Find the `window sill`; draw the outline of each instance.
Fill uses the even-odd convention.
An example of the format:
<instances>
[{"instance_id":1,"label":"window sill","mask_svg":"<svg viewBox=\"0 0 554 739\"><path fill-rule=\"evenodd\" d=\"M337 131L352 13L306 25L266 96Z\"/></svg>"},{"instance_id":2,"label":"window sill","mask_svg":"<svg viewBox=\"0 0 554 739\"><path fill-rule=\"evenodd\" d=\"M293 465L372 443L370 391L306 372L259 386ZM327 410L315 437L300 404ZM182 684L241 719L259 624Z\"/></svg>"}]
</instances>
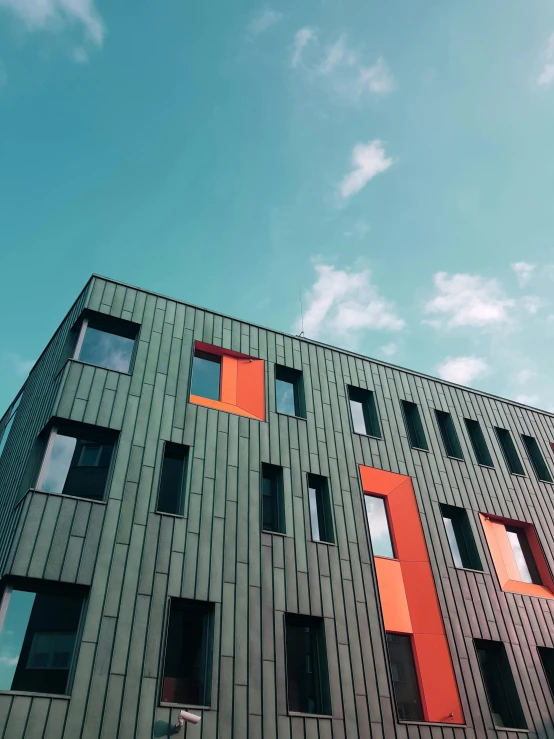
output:
<instances>
[{"instance_id":1,"label":"window sill","mask_svg":"<svg viewBox=\"0 0 554 739\"><path fill-rule=\"evenodd\" d=\"M516 473L510 472L511 475L514 476L522 478L527 478L527 475L520 473Z\"/></svg>"},{"instance_id":2,"label":"window sill","mask_svg":"<svg viewBox=\"0 0 554 739\"><path fill-rule=\"evenodd\" d=\"M383 559L383 560L400 562L400 560L398 558L394 557L386 557L388 556L373 554L374 558Z\"/></svg>"},{"instance_id":3,"label":"window sill","mask_svg":"<svg viewBox=\"0 0 554 739\"><path fill-rule=\"evenodd\" d=\"M106 367L87 362L83 362L82 360L78 359L71 358L67 361L69 361L80 364L84 366L89 366L105 370L109 372L114 372L120 375L127 376L131 377L132 373L130 372L121 371L116 369Z\"/></svg>"},{"instance_id":4,"label":"window sill","mask_svg":"<svg viewBox=\"0 0 554 739\"><path fill-rule=\"evenodd\" d=\"M480 463L478 463L478 466L483 468L493 470L495 469L494 465L488 465Z\"/></svg>"},{"instance_id":5,"label":"window sill","mask_svg":"<svg viewBox=\"0 0 554 739\"><path fill-rule=\"evenodd\" d=\"M182 514L175 514L173 513L160 511L156 510L155 514L162 516L166 516L174 518L183 519L186 517Z\"/></svg>"},{"instance_id":6,"label":"window sill","mask_svg":"<svg viewBox=\"0 0 554 739\"><path fill-rule=\"evenodd\" d=\"M77 496L73 496L61 493L46 491L36 488L31 488L19 499L14 507L20 505L27 495L33 493L40 493L40 494L57 496L69 500L83 501L85 502L99 504L103 506L107 506L107 501Z\"/></svg>"},{"instance_id":7,"label":"window sill","mask_svg":"<svg viewBox=\"0 0 554 739\"><path fill-rule=\"evenodd\" d=\"M270 531L262 529L261 534L266 534L272 536L278 536L286 538L292 538L287 534L282 532Z\"/></svg>"},{"instance_id":8,"label":"window sill","mask_svg":"<svg viewBox=\"0 0 554 739\"><path fill-rule=\"evenodd\" d=\"M44 692L22 691L0 690L0 695L13 696L31 697L35 697L53 699L59 699L67 701L71 699L71 695L61 694L52 694Z\"/></svg>"},{"instance_id":9,"label":"window sill","mask_svg":"<svg viewBox=\"0 0 554 739\"><path fill-rule=\"evenodd\" d=\"M288 418L293 418L299 420L306 421L308 420L304 417L299 416L285 413L283 412L276 411L277 415L282 416Z\"/></svg>"},{"instance_id":10,"label":"window sill","mask_svg":"<svg viewBox=\"0 0 554 739\"><path fill-rule=\"evenodd\" d=\"M453 568L459 571L470 572L471 572L479 574L488 574L483 570L473 568L459 567L455 567Z\"/></svg>"},{"instance_id":11,"label":"window sill","mask_svg":"<svg viewBox=\"0 0 554 739\"><path fill-rule=\"evenodd\" d=\"M494 729L497 731L520 732L518 733L529 733L530 731L529 729L517 728L498 726L494 725Z\"/></svg>"},{"instance_id":12,"label":"window sill","mask_svg":"<svg viewBox=\"0 0 554 739\"><path fill-rule=\"evenodd\" d=\"M412 446L411 448L412 450L421 452L430 453L430 451L431 450L418 447L416 447Z\"/></svg>"},{"instance_id":13,"label":"window sill","mask_svg":"<svg viewBox=\"0 0 554 739\"><path fill-rule=\"evenodd\" d=\"M461 462L465 462L465 459L463 458L455 457L457 456L446 455L447 458L452 460Z\"/></svg>"},{"instance_id":14,"label":"window sill","mask_svg":"<svg viewBox=\"0 0 554 739\"><path fill-rule=\"evenodd\" d=\"M449 727L467 727L467 724L460 724L458 723L422 721L414 721L398 720L398 723L404 725L426 726Z\"/></svg>"},{"instance_id":15,"label":"window sill","mask_svg":"<svg viewBox=\"0 0 554 739\"><path fill-rule=\"evenodd\" d=\"M294 717L299 717L319 719L323 719L332 720L333 718L332 714L320 714L300 712L288 711L288 715Z\"/></svg>"},{"instance_id":16,"label":"window sill","mask_svg":"<svg viewBox=\"0 0 554 739\"><path fill-rule=\"evenodd\" d=\"M315 544L319 544L332 547L336 547L338 545L334 542L329 542L320 540L316 540L312 539L311 542Z\"/></svg>"},{"instance_id":17,"label":"window sill","mask_svg":"<svg viewBox=\"0 0 554 739\"><path fill-rule=\"evenodd\" d=\"M196 705L177 703L173 703L160 701L159 705L162 707L177 708L185 710L196 710L209 711L213 710L212 706Z\"/></svg>"},{"instance_id":18,"label":"window sill","mask_svg":"<svg viewBox=\"0 0 554 739\"><path fill-rule=\"evenodd\" d=\"M550 480L543 480L539 478L537 478L538 481L548 485L554 485L554 481Z\"/></svg>"},{"instance_id":19,"label":"window sill","mask_svg":"<svg viewBox=\"0 0 554 739\"><path fill-rule=\"evenodd\" d=\"M356 432L358 431L353 430L354 435L360 436L362 437L369 438L377 440L383 440L383 437L365 433L361 432Z\"/></svg>"}]
</instances>

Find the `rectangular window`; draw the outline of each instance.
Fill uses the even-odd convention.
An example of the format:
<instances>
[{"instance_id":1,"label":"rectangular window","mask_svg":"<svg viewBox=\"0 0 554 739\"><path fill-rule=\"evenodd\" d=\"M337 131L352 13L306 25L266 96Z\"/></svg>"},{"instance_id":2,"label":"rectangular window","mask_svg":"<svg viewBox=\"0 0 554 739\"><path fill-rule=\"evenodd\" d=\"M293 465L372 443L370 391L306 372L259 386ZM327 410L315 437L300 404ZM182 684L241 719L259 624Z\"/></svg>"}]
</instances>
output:
<instances>
[{"instance_id":1,"label":"rectangular window","mask_svg":"<svg viewBox=\"0 0 554 739\"><path fill-rule=\"evenodd\" d=\"M211 699L210 691L213 633L213 604L203 602L171 598L166 642L162 692L162 702L189 706L209 706Z\"/></svg>"},{"instance_id":2,"label":"rectangular window","mask_svg":"<svg viewBox=\"0 0 554 739\"><path fill-rule=\"evenodd\" d=\"M277 412L285 414L305 418L304 400L302 382L302 372L291 368L276 365L275 369L276 389L276 408Z\"/></svg>"},{"instance_id":3,"label":"rectangular window","mask_svg":"<svg viewBox=\"0 0 554 739\"><path fill-rule=\"evenodd\" d=\"M293 614L285 614L287 688L289 711L294 712L324 715L331 715L329 692L327 666L323 619Z\"/></svg>"},{"instance_id":4,"label":"rectangular window","mask_svg":"<svg viewBox=\"0 0 554 739\"><path fill-rule=\"evenodd\" d=\"M527 452L528 456L531 461L537 477L540 481L552 482L552 478L538 444L535 438L522 434L521 437Z\"/></svg>"},{"instance_id":5,"label":"rectangular window","mask_svg":"<svg viewBox=\"0 0 554 739\"><path fill-rule=\"evenodd\" d=\"M494 467L493 461L489 451L479 422L471 419L464 419L467 431L477 460L480 465L490 467Z\"/></svg>"},{"instance_id":6,"label":"rectangular window","mask_svg":"<svg viewBox=\"0 0 554 739\"><path fill-rule=\"evenodd\" d=\"M457 568L467 568L477 570L482 570L482 564L477 550L466 510L452 506L441 504L440 507L454 563Z\"/></svg>"},{"instance_id":7,"label":"rectangular window","mask_svg":"<svg viewBox=\"0 0 554 739\"><path fill-rule=\"evenodd\" d=\"M103 499L108 478L112 456L117 434L109 430L77 424L65 424L52 428L36 487L43 491L97 500Z\"/></svg>"},{"instance_id":8,"label":"rectangular window","mask_svg":"<svg viewBox=\"0 0 554 739\"><path fill-rule=\"evenodd\" d=\"M20 584L9 584L4 592L0 611L5 613L0 633L0 653L2 657L0 668L0 689L65 695L69 692L70 674L76 649L76 642L84 598L84 590L77 587L42 584L38 587L27 587L22 580Z\"/></svg>"},{"instance_id":9,"label":"rectangular window","mask_svg":"<svg viewBox=\"0 0 554 739\"><path fill-rule=\"evenodd\" d=\"M188 447L165 441L158 498L157 510L161 512L182 515L184 507L184 497L188 451Z\"/></svg>"},{"instance_id":10,"label":"rectangular window","mask_svg":"<svg viewBox=\"0 0 554 739\"><path fill-rule=\"evenodd\" d=\"M554 648L538 647L537 648L552 696L554 696Z\"/></svg>"},{"instance_id":11,"label":"rectangular window","mask_svg":"<svg viewBox=\"0 0 554 739\"><path fill-rule=\"evenodd\" d=\"M16 414L18 408L22 398L22 392L19 395L9 408L4 417L0 423L0 456L1 456L5 446L13 424Z\"/></svg>"},{"instance_id":12,"label":"rectangular window","mask_svg":"<svg viewBox=\"0 0 554 739\"><path fill-rule=\"evenodd\" d=\"M475 644L478 658L492 716L494 725L498 727L502 727L526 729L527 726L509 663L504 644L500 642L476 639Z\"/></svg>"},{"instance_id":13,"label":"rectangular window","mask_svg":"<svg viewBox=\"0 0 554 739\"><path fill-rule=\"evenodd\" d=\"M217 355L196 350L194 354L191 393L193 395L214 400L220 400L221 370L221 357Z\"/></svg>"},{"instance_id":14,"label":"rectangular window","mask_svg":"<svg viewBox=\"0 0 554 739\"><path fill-rule=\"evenodd\" d=\"M409 442L412 447L428 451L428 447L417 404L404 400L401 401Z\"/></svg>"},{"instance_id":15,"label":"rectangular window","mask_svg":"<svg viewBox=\"0 0 554 739\"><path fill-rule=\"evenodd\" d=\"M399 720L423 721L424 719L419 687L413 654L411 635L387 633L386 638L388 652L396 706Z\"/></svg>"},{"instance_id":16,"label":"rectangular window","mask_svg":"<svg viewBox=\"0 0 554 739\"><path fill-rule=\"evenodd\" d=\"M525 475L524 469L509 431L496 427L495 428L495 432L496 434L511 474Z\"/></svg>"},{"instance_id":17,"label":"rectangular window","mask_svg":"<svg viewBox=\"0 0 554 739\"><path fill-rule=\"evenodd\" d=\"M133 356L135 343L139 330L139 325L129 321L111 317L101 314L87 313L82 322L74 357L80 361L120 372L129 373Z\"/></svg>"},{"instance_id":18,"label":"rectangular window","mask_svg":"<svg viewBox=\"0 0 554 739\"><path fill-rule=\"evenodd\" d=\"M280 467L264 463L262 465L262 530L272 532L285 533L285 526L283 504L283 469Z\"/></svg>"},{"instance_id":19,"label":"rectangular window","mask_svg":"<svg viewBox=\"0 0 554 739\"><path fill-rule=\"evenodd\" d=\"M511 526L506 526L507 537L516 561L521 577L521 581L524 582L542 585L542 581L540 576L525 532L523 528Z\"/></svg>"},{"instance_id":20,"label":"rectangular window","mask_svg":"<svg viewBox=\"0 0 554 739\"><path fill-rule=\"evenodd\" d=\"M440 410L435 409L435 413L443 442L447 456L458 459L463 459L463 453L451 414Z\"/></svg>"},{"instance_id":21,"label":"rectangular window","mask_svg":"<svg viewBox=\"0 0 554 739\"><path fill-rule=\"evenodd\" d=\"M330 543L334 543L330 501L329 496L328 482L326 478L318 475L308 474L309 506L313 540Z\"/></svg>"},{"instance_id":22,"label":"rectangular window","mask_svg":"<svg viewBox=\"0 0 554 739\"><path fill-rule=\"evenodd\" d=\"M386 507L385 498L366 494L364 497L370 533L371 542L374 555L390 558L395 557Z\"/></svg>"},{"instance_id":23,"label":"rectangular window","mask_svg":"<svg viewBox=\"0 0 554 739\"><path fill-rule=\"evenodd\" d=\"M355 433L381 438L381 433L374 394L373 392L365 389L348 386L348 392L353 424Z\"/></svg>"}]
</instances>

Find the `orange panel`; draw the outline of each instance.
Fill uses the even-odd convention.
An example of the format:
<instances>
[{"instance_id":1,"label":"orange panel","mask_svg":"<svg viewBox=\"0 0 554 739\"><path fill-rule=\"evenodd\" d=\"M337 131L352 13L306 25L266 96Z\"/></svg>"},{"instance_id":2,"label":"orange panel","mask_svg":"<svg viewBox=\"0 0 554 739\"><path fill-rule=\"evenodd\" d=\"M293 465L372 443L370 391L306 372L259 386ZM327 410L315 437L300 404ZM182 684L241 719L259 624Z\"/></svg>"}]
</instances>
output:
<instances>
[{"instance_id":1,"label":"orange panel","mask_svg":"<svg viewBox=\"0 0 554 739\"><path fill-rule=\"evenodd\" d=\"M265 420L265 376L264 361L257 359L239 359L237 362L238 373L237 378L237 405L252 414L257 418L261 420Z\"/></svg>"},{"instance_id":2,"label":"orange panel","mask_svg":"<svg viewBox=\"0 0 554 739\"><path fill-rule=\"evenodd\" d=\"M407 480L406 476L360 465L360 469L363 489L365 493L376 493L383 496L388 495L393 489Z\"/></svg>"},{"instance_id":3,"label":"orange panel","mask_svg":"<svg viewBox=\"0 0 554 739\"><path fill-rule=\"evenodd\" d=\"M237 406L193 395L190 395L189 401L194 404L219 410L259 420L256 416L242 409Z\"/></svg>"},{"instance_id":4,"label":"orange panel","mask_svg":"<svg viewBox=\"0 0 554 739\"><path fill-rule=\"evenodd\" d=\"M504 591L517 593L546 598L554 599L554 594L550 589L542 585L527 583L520 581L509 580L501 587Z\"/></svg>"},{"instance_id":5,"label":"orange panel","mask_svg":"<svg viewBox=\"0 0 554 739\"><path fill-rule=\"evenodd\" d=\"M238 359L225 355L221 359L221 393L220 398L221 402L233 405L237 405L237 383Z\"/></svg>"},{"instance_id":6,"label":"orange panel","mask_svg":"<svg viewBox=\"0 0 554 739\"><path fill-rule=\"evenodd\" d=\"M515 559L512 548L509 541L506 530L505 525L496 521L490 521L491 530L496 540L497 546L503 561L507 576L507 579L512 580L521 581L521 574Z\"/></svg>"},{"instance_id":7,"label":"orange panel","mask_svg":"<svg viewBox=\"0 0 554 739\"><path fill-rule=\"evenodd\" d=\"M444 634L444 627L439 607L433 576L429 562L421 562L401 561L401 566L403 579L413 632L415 634L421 633L432 634Z\"/></svg>"},{"instance_id":8,"label":"orange panel","mask_svg":"<svg viewBox=\"0 0 554 739\"><path fill-rule=\"evenodd\" d=\"M241 358L247 359L251 358L247 355L234 351L205 343L206 342L195 341L195 350L201 351L219 356L228 356L236 358Z\"/></svg>"},{"instance_id":9,"label":"orange panel","mask_svg":"<svg viewBox=\"0 0 554 739\"><path fill-rule=\"evenodd\" d=\"M410 478L404 478L404 482L393 490L387 497L387 505L391 526L396 555L401 560L428 561L428 555L414 492Z\"/></svg>"},{"instance_id":10,"label":"orange panel","mask_svg":"<svg viewBox=\"0 0 554 739\"><path fill-rule=\"evenodd\" d=\"M431 634L415 634L413 637L414 655L419 678L422 702L426 721L434 722L463 724L464 720L446 636Z\"/></svg>"},{"instance_id":11,"label":"orange panel","mask_svg":"<svg viewBox=\"0 0 554 739\"><path fill-rule=\"evenodd\" d=\"M375 564L382 612L386 631L401 633L412 633L412 629L402 574L400 561L375 556Z\"/></svg>"},{"instance_id":12,"label":"orange panel","mask_svg":"<svg viewBox=\"0 0 554 739\"><path fill-rule=\"evenodd\" d=\"M479 514L483 527L495 569L500 582L501 589L509 579L503 559L501 550L498 544L494 529L494 522L482 514Z\"/></svg>"},{"instance_id":13,"label":"orange panel","mask_svg":"<svg viewBox=\"0 0 554 739\"><path fill-rule=\"evenodd\" d=\"M548 590L554 592L554 582L543 552L541 545L533 525L527 525L525 529L530 548L532 553L538 570L543 584Z\"/></svg>"}]
</instances>

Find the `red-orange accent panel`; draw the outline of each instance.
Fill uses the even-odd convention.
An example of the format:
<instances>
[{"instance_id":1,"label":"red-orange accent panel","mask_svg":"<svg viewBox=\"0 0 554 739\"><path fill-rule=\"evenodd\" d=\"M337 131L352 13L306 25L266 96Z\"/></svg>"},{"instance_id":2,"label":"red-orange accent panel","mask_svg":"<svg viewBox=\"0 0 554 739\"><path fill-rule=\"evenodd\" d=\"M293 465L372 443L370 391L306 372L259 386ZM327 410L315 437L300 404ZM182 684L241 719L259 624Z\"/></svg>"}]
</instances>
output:
<instances>
[{"instance_id":1,"label":"red-orange accent panel","mask_svg":"<svg viewBox=\"0 0 554 739\"><path fill-rule=\"evenodd\" d=\"M420 684L424 713L430 720L443 723L464 723L464 718L459 701L453 700L458 694L456 682L447 641L445 634L420 634L414 633L413 638L416 666Z\"/></svg>"},{"instance_id":2,"label":"red-orange accent panel","mask_svg":"<svg viewBox=\"0 0 554 739\"><path fill-rule=\"evenodd\" d=\"M238 371L237 382L237 405L261 420L265 420L265 373L263 360L255 359L238 359L237 367Z\"/></svg>"},{"instance_id":3,"label":"red-orange accent panel","mask_svg":"<svg viewBox=\"0 0 554 739\"><path fill-rule=\"evenodd\" d=\"M375 564L385 630L390 632L412 634L412 627L406 594L404 587L401 565L399 561L382 557L375 557Z\"/></svg>"},{"instance_id":4,"label":"red-orange accent panel","mask_svg":"<svg viewBox=\"0 0 554 739\"><path fill-rule=\"evenodd\" d=\"M430 565L428 561L421 562L401 561L403 580L414 634L422 633L429 634L444 634L444 626L438 603L434 581Z\"/></svg>"}]
</instances>

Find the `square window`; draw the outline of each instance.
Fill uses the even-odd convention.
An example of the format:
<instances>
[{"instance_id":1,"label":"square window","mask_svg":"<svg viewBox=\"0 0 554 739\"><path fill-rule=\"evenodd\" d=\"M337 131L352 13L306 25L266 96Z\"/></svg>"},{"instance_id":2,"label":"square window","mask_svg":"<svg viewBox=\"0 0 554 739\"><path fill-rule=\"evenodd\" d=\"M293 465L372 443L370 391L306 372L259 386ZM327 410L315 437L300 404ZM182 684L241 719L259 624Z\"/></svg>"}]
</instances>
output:
<instances>
[{"instance_id":1,"label":"square window","mask_svg":"<svg viewBox=\"0 0 554 739\"><path fill-rule=\"evenodd\" d=\"M286 653L287 660L286 667L288 703L289 711L294 712L324 715L331 715L325 640L323 619L295 614L285 614Z\"/></svg>"},{"instance_id":2,"label":"square window","mask_svg":"<svg viewBox=\"0 0 554 739\"><path fill-rule=\"evenodd\" d=\"M129 373L134 352L135 342L140 328L138 324L104 315L87 312L82 322L74 358L83 362L119 372Z\"/></svg>"},{"instance_id":3,"label":"square window","mask_svg":"<svg viewBox=\"0 0 554 739\"><path fill-rule=\"evenodd\" d=\"M395 557L387 511L385 498L382 497L365 494L364 497L372 547L374 555L389 558Z\"/></svg>"},{"instance_id":4,"label":"square window","mask_svg":"<svg viewBox=\"0 0 554 739\"><path fill-rule=\"evenodd\" d=\"M194 352L191 394L196 396L214 400L220 400L221 374L221 356L198 350Z\"/></svg>"},{"instance_id":5,"label":"square window","mask_svg":"<svg viewBox=\"0 0 554 739\"><path fill-rule=\"evenodd\" d=\"M318 475L308 474L309 507L313 540L330 543L334 543L330 499L327 479Z\"/></svg>"},{"instance_id":6,"label":"square window","mask_svg":"<svg viewBox=\"0 0 554 739\"><path fill-rule=\"evenodd\" d=\"M302 372L291 368L276 365L275 370L275 375L276 383L275 387L276 397L276 408L277 412L298 417L305 418L304 396L302 382Z\"/></svg>"},{"instance_id":7,"label":"square window","mask_svg":"<svg viewBox=\"0 0 554 739\"><path fill-rule=\"evenodd\" d=\"M365 389L348 386L349 400L353 425L355 433L367 435L381 438L381 433L374 394L373 392Z\"/></svg>"}]
</instances>

